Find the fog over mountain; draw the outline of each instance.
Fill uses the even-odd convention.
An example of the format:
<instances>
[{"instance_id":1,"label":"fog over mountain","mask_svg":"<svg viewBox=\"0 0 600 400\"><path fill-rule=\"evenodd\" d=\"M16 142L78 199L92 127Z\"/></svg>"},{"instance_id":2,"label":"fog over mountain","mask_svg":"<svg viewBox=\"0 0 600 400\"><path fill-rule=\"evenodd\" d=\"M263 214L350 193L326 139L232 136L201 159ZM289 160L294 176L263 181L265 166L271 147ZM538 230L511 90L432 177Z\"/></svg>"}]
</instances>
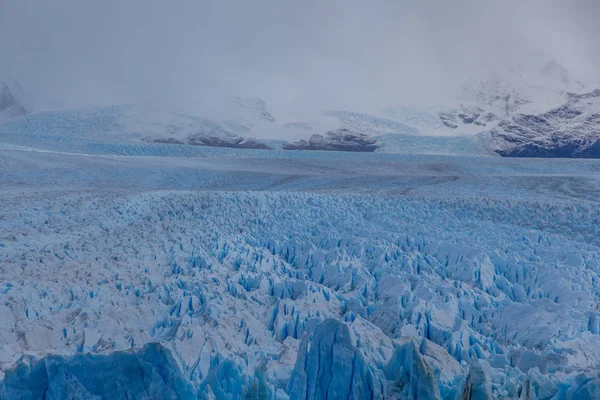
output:
<instances>
[{"instance_id":1,"label":"fog over mountain","mask_svg":"<svg viewBox=\"0 0 600 400\"><path fill-rule=\"evenodd\" d=\"M263 0L250 2L237 0L223 2L201 1L109 1L93 3L72 0L21 2L2 0L0 4L0 80L18 80L38 108L142 103L181 108L195 112L212 107L216 112L228 97L257 96L265 100L275 115L290 115L326 109L346 109L368 111L399 104L431 105L444 103L460 84L488 73L491 66L499 75L516 70L520 74L536 72L552 59L578 79L599 80L592 75L600 63L599 27L600 5L593 0L561 1L456 1L319 1L287 2Z\"/></svg>"}]
</instances>

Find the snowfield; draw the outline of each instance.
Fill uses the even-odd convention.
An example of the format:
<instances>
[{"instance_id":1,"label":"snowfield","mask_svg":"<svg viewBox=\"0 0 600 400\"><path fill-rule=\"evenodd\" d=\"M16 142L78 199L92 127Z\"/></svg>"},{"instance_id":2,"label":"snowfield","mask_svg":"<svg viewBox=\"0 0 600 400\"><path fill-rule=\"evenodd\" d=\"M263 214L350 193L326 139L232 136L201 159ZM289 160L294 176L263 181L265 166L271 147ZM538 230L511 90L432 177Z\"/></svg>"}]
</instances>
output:
<instances>
[{"instance_id":1,"label":"snowfield","mask_svg":"<svg viewBox=\"0 0 600 400\"><path fill-rule=\"evenodd\" d=\"M92 155L72 141L59 152L60 143L40 151L33 142L4 140L0 156L0 399L132 398L207 399L600 399L600 161L592 160L507 159L488 157L243 150L143 144L115 156L114 147L96 147ZM155 149L180 149L193 153L160 155Z\"/></svg>"}]
</instances>

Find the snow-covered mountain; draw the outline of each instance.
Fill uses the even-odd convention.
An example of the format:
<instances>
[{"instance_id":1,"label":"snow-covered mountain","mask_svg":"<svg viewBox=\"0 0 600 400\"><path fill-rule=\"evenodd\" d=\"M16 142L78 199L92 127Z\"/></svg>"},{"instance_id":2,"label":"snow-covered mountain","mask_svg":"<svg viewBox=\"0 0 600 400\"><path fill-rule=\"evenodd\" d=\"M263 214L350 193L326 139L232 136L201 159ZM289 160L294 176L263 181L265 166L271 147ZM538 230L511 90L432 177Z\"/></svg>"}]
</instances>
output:
<instances>
[{"instance_id":1,"label":"snow-covered mountain","mask_svg":"<svg viewBox=\"0 0 600 400\"><path fill-rule=\"evenodd\" d=\"M488 66L483 67L486 72L479 77L473 78L461 85L455 98L450 101L455 105L446 110L439 112L439 116L445 126L458 133L477 133L495 128L500 122L510 118L518 113L540 113L559 106L567 99L568 93L583 93L587 88L585 84L571 78L567 70L554 60L545 64L537 71L527 73L510 68L501 69Z\"/></svg>"},{"instance_id":2,"label":"snow-covered mountain","mask_svg":"<svg viewBox=\"0 0 600 400\"><path fill-rule=\"evenodd\" d=\"M600 119L600 91L592 84L573 78L565 68L555 61L551 61L543 66L536 74L530 75L516 74L477 82L463 87L460 106L460 110L439 114L445 124L458 131L463 130L478 134L476 140L489 150L504 156L535 157L578 157L595 158L599 157L600 130L598 126Z\"/></svg>"},{"instance_id":3,"label":"snow-covered mountain","mask_svg":"<svg viewBox=\"0 0 600 400\"><path fill-rule=\"evenodd\" d=\"M489 68L486 73L461 85L455 97L449 101L449 106L437 107L436 118L432 118L432 110L417 111L406 107L393 107L386 109L388 115L398 121L415 126L422 133L458 136L470 135L479 148L505 156L544 157L599 157L598 149L600 138L598 123L600 108L597 89L572 77L565 68L555 61L550 61L533 73L507 69Z\"/></svg>"},{"instance_id":4,"label":"snow-covered mountain","mask_svg":"<svg viewBox=\"0 0 600 400\"><path fill-rule=\"evenodd\" d=\"M429 153L428 147L435 147L436 154L453 152L460 150L470 151L472 155L489 154L499 154L503 156L580 157L598 157L594 147L599 137L595 129L596 117L600 110L594 94L594 85L573 77L568 70L555 61L540 63L541 67L527 70L489 63L484 63L481 68L481 74L470 79L458 87L454 96L436 106L392 106L384 108L379 115L342 111L326 113L338 119L341 125L354 131L372 135L381 144L378 151L395 152L413 151L421 153Z\"/></svg>"},{"instance_id":5,"label":"snow-covered mountain","mask_svg":"<svg viewBox=\"0 0 600 400\"><path fill-rule=\"evenodd\" d=\"M389 106L375 113L345 110L324 111L300 115L292 113L285 117L275 116L265 101L258 97L237 97L217 106L218 111L199 110L195 112L159 109L139 106L119 106L104 108L33 113L24 117L25 110L15 92L5 84L0 84L0 121L10 121L0 127L0 134L51 135L62 138L134 143L144 142L258 149L282 148L304 150L373 151L432 154L499 154L503 156L574 157L598 157L595 145L599 137L595 127L600 110L592 87L571 76L568 70L553 60L530 72L494 65L483 65L481 74L460 85L454 97L439 106Z\"/></svg>"},{"instance_id":6,"label":"snow-covered mountain","mask_svg":"<svg viewBox=\"0 0 600 400\"><path fill-rule=\"evenodd\" d=\"M569 94L568 99L565 104L540 114L517 114L499 123L497 127L487 133L480 135L482 139L489 141L493 150L504 156L535 157L575 157L600 158L600 88L584 94Z\"/></svg>"}]
</instances>

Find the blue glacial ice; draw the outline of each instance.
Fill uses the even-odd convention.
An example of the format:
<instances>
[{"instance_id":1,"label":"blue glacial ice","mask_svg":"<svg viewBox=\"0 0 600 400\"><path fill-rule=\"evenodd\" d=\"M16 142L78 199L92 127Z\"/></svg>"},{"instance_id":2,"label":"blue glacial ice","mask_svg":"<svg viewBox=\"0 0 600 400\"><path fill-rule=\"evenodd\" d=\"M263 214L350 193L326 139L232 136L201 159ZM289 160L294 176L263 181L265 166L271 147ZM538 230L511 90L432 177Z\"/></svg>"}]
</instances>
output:
<instances>
[{"instance_id":1,"label":"blue glacial ice","mask_svg":"<svg viewBox=\"0 0 600 400\"><path fill-rule=\"evenodd\" d=\"M142 399L155 398L165 399L196 398L196 390L183 375L169 351L158 344L151 343L136 351L118 351L109 355L81 354L65 358L60 356L48 356L38 361L28 359L24 360L15 368L7 372L0 387L0 397L4 399L86 399Z\"/></svg>"},{"instance_id":2,"label":"blue glacial ice","mask_svg":"<svg viewBox=\"0 0 600 400\"><path fill-rule=\"evenodd\" d=\"M28 143L5 142L0 159L0 398L68 398L345 399L592 399L600 397L600 332L598 312L600 277L600 164L593 160L512 160L480 157L378 154L364 155L207 150L192 157L91 154L70 154Z\"/></svg>"},{"instance_id":3,"label":"blue glacial ice","mask_svg":"<svg viewBox=\"0 0 600 400\"><path fill-rule=\"evenodd\" d=\"M368 365L358 349L353 345L348 327L344 323L332 318L328 318L316 326L314 331L310 336L305 336L300 345L296 362L288 387L288 391L291 400L309 399L314 400L353 398L383 398L384 390L382 383L375 370Z\"/></svg>"}]
</instances>

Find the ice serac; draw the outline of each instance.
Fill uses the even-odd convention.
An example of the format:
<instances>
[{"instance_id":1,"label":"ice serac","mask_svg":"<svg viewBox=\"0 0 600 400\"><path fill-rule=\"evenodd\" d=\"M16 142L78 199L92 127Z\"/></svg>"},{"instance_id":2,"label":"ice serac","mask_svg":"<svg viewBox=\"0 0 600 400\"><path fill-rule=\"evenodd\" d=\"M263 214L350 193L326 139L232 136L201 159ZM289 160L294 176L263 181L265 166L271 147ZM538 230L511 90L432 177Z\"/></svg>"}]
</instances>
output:
<instances>
[{"instance_id":1,"label":"ice serac","mask_svg":"<svg viewBox=\"0 0 600 400\"><path fill-rule=\"evenodd\" d=\"M176 376L179 367L201 398L284 398L291 396L335 397L438 398L453 400L490 396L495 399L572 399L597 397L600 344L598 309L600 258L600 184L597 161L395 156L333 152L247 152L202 148L205 157L191 160L160 157L100 157L0 149L0 272L0 383L6 391L17 384L30 391L36 382L49 387L45 366L39 379L32 379L28 368L13 372L25 354L49 360L61 355L60 364L70 366L73 358L92 361L71 374L75 379L55 378L52 388L96 395L87 372L107 366L106 356L119 361L110 367L117 376L102 372L103 381L122 382L122 363L148 343L160 343L172 352L176 365L167 357L150 362L150 370L174 369L164 376ZM51 135L65 126L78 126L82 112L64 115L55 125L24 117L34 128ZM98 139L113 128L113 113L94 112Z\"/></svg>"},{"instance_id":2,"label":"ice serac","mask_svg":"<svg viewBox=\"0 0 600 400\"><path fill-rule=\"evenodd\" d=\"M291 400L352 399L383 399L383 388L373 371L368 365L359 351L352 343L349 328L343 323L334 319L326 319L316 327L314 333L303 340L300 346L295 366L288 389Z\"/></svg>"},{"instance_id":3,"label":"ice serac","mask_svg":"<svg viewBox=\"0 0 600 400\"><path fill-rule=\"evenodd\" d=\"M503 156L512 157L527 157L600 158L600 88L584 94L570 94L566 103L561 106L540 114L520 114L499 123L498 127L487 133L481 135L482 139L491 141L491 145L494 151Z\"/></svg>"},{"instance_id":4,"label":"ice serac","mask_svg":"<svg viewBox=\"0 0 600 400\"><path fill-rule=\"evenodd\" d=\"M318 150L339 151L362 152L373 152L378 148L377 141L368 135L363 133L358 133L345 128L341 128L334 131L328 131L325 135L317 134L312 135L308 141L302 140L292 143L284 145L284 150Z\"/></svg>"},{"instance_id":5,"label":"ice serac","mask_svg":"<svg viewBox=\"0 0 600 400\"><path fill-rule=\"evenodd\" d=\"M437 380L431 367L425 362L423 357L420 353L415 340L412 340L404 344L397 345L394 353L386 369L386 375L389 381L393 382L393 389L400 392L401 398L416 400L440 400L441 396Z\"/></svg>"},{"instance_id":6,"label":"ice serac","mask_svg":"<svg viewBox=\"0 0 600 400\"><path fill-rule=\"evenodd\" d=\"M475 358L471 363L464 391L461 400L493 400L491 382L485 367L481 361Z\"/></svg>"},{"instance_id":7,"label":"ice serac","mask_svg":"<svg viewBox=\"0 0 600 400\"><path fill-rule=\"evenodd\" d=\"M162 399L189 399L196 398L196 390L184 377L169 350L159 344L151 343L136 351L119 351L106 355L81 354L69 357L49 356L37 361L26 359L7 373L0 387L0 398L17 400L34 399L143 399L147 398Z\"/></svg>"}]
</instances>

